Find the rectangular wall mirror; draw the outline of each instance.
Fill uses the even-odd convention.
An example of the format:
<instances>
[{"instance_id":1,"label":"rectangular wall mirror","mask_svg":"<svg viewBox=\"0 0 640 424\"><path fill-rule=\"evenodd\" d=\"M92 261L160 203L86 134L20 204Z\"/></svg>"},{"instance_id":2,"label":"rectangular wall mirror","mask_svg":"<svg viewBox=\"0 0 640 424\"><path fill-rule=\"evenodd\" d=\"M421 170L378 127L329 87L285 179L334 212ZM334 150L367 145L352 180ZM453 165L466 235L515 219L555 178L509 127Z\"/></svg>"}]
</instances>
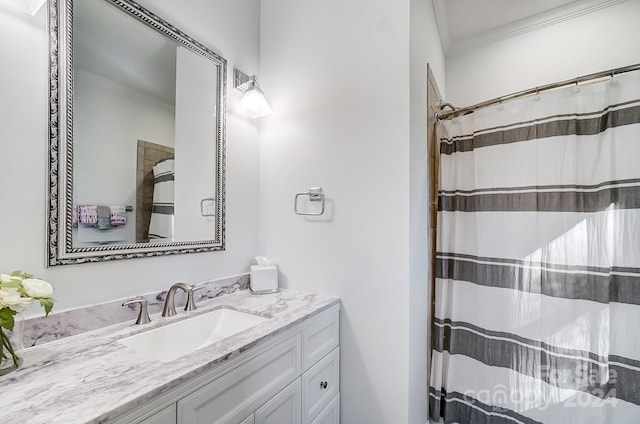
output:
<instances>
[{"instance_id":1,"label":"rectangular wall mirror","mask_svg":"<svg viewBox=\"0 0 640 424\"><path fill-rule=\"evenodd\" d=\"M48 211L48 266L172 254L191 253L224 249L224 177L226 72L225 59L134 1L122 0L49 0L50 74L50 145Z\"/></svg>"}]
</instances>

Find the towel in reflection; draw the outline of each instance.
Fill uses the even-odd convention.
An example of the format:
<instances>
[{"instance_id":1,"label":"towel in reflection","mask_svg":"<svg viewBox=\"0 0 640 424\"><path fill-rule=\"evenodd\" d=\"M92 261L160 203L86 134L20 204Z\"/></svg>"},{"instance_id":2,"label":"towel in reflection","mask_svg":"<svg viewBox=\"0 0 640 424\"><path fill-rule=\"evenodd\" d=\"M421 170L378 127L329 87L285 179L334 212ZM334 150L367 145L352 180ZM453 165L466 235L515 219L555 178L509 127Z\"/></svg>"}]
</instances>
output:
<instances>
[{"instance_id":1,"label":"towel in reflection","mask_svg":"<svg viewBox=\"0 0 640 424\"><path fill-rule=\"evenodd\" d=\"M114 227L123 226L126 224L126 206L110 206L110 225Z\"/></svg>"},{"instance_id":2,"label":"towel in reflection","mask_svg":"<svg viewBox=\"0 0 640 424\"><path fill-rule=\"evenodd\" d=\"M107 230L111 229L110 214L110 208L107 206L103 206L97 205L97 228L100 230Z\"/></svg>"},{"instance_id":3,"label":"towel in reflection","mask_svg":"<svg viewBox=\"0 0 640 424\"><path fill-rule=\"evenodd\" d=\"M98 222L98 214L97 205L82 204L78 206L78 223L83 226L88 227L96 227Z\"/></svg>"}]
</instances>

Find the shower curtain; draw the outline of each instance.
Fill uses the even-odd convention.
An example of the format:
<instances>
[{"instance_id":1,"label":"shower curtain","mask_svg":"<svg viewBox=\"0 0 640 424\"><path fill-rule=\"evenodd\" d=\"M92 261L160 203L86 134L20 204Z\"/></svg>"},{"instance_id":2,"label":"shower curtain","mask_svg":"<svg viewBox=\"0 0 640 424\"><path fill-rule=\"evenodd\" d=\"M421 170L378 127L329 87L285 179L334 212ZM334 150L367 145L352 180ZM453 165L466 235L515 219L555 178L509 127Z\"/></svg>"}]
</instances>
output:
<instances>
[{"instance_id":1,"label":"shower curtain","mask_svg":"<svg viewBox=\"0 0 640 424\"><path fill-rule=\"evenodd\" d=\"M167 158L159 161L153 166L154 182L154 186L152 210L149 227L148 235L149 241L173 241L174 233L174 198L175 162L174 158Z\"/></svg>"},{"instance_id":2,"label":"shower curtain","mask_svg":"<svg viewBox=\"0 0 640 424\"><path fill-rule=\"evenodd\" d=\"M485 109L438 124L441 145L436 266L435 315L429 396L430 418L450 423L640 424L640 72L631 72L606 81L555 90Z\"/></svg>"}]
</instances>

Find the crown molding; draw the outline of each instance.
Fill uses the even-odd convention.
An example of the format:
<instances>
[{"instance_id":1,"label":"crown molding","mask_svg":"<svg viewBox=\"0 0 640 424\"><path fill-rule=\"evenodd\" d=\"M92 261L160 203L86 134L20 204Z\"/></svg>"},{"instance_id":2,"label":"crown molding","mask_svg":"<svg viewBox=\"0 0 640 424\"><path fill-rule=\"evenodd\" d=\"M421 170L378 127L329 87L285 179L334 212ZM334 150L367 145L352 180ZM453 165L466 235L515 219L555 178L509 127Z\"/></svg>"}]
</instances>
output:
<instances>
[{"instance_id":1,"label":"crown molding","mask_svg":"<svg viewBox=\"0 0 640 424\"><path fill-rule=\"evenodd\" d=\"M446 56L452 55L503 40L514 37L568 20L627 1L628 0L579 0L524 19L519 20L460 40L452 40L448 23L448 14L446 6L446 0L432 0L442 44Z\"/></svg>"}]
</instances>

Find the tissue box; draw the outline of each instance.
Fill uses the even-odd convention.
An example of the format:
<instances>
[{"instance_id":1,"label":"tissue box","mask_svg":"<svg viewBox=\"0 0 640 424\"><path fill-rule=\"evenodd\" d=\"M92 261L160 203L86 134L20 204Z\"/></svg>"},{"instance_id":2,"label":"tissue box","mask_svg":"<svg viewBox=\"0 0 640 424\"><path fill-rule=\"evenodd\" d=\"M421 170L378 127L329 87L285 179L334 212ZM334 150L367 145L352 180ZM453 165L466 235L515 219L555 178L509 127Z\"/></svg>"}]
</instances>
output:
<instances>
[{"instance_id":1,"label":"tissue box","mask_svg":"<svg viewBox=\"0 0 640 424\"><path fill-rule=\"evenodd\" d=\"M274 293L278 291L278 271L276 266L272 265L252 265L250 268L250 288L253 294L257 294Z\"/></svg>"}]
</instances>

